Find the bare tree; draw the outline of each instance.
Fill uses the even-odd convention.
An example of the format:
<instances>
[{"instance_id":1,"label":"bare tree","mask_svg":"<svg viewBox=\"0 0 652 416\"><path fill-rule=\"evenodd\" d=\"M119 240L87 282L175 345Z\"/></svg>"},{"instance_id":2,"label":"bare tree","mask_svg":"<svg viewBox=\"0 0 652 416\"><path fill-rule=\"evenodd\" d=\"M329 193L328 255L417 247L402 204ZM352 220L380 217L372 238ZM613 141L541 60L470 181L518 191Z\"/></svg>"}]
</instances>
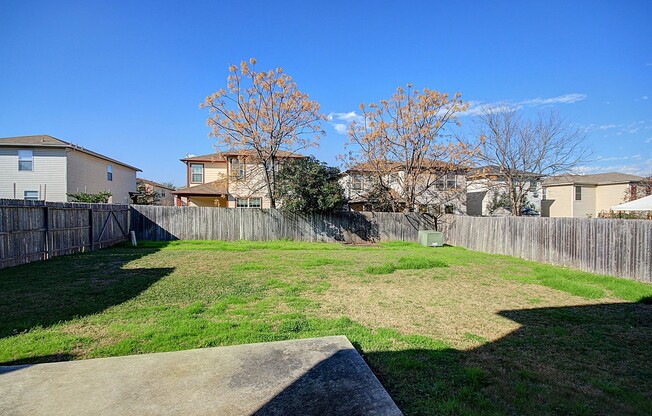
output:
<instances>
[{"instance_id":1,"label":"bare tree","mask_svg":"<svg viewBox=\"0 0 652 416\"><path fill-rule=\"evenodd\" d=\"M377 199L391 203L394 211L418 211L431 206L441 206L460 199L464 186L459 180L473 151L464 143L447 134L447 128L458 123L457 115L469 106L463 102L459 93L452 96L429 89L415 90L409 83L406 89L399 87L389 99L367 105L360 104L361 120L350 124L348 132L349 142L348 146L349 152L344 157L349 171L360 172L371 180L374 195L380 193Z\"/></svg>"},{"instance_id":2,"label":"bare tree","mask_svg":"<svg viewBox=\"0 0 652 416\"><path fill-rule=\"evenodd\" d=\"M251 58L248 63L243 61L239 67L231 64L227 81L227 89L221 89L206 98L200 107L209 109L208 125L211 129L211 135L217 139L217 146L231 150L235 149L244 151L240 157L242 163L251 167L260 166L259 173L247 175L247 180L253 183L258 179L264 186L270 199L271 207L275 209L275 179L278 163L306 148L317 146L319 138L323 133L320 122L326 118L319 111L319 104L300 91L293 80L279 68L267 71L257 71L255 58Z\"/></svg>"},{"instance_id":3,"label":"bare tree","mask_svg":"<svg viewBox=\"0 0 652 416\"><path fill-rule=\"evenodd\" d=\"M527 192L531 189L531 180L570 171L588 158L589 152L586 143L586 134L578 127L570 123L553 112L541 113L534 119L526 119L517 109L505 110L505 106L500 106L500 111L487 109L481 114L477 134L480 138L480 153L477 161L486 167L489 172L495 172L495 181L487 180L487 186L494 192L504 192L508 193L511 215L521 215Z\"/></svg>"}]
</instances>

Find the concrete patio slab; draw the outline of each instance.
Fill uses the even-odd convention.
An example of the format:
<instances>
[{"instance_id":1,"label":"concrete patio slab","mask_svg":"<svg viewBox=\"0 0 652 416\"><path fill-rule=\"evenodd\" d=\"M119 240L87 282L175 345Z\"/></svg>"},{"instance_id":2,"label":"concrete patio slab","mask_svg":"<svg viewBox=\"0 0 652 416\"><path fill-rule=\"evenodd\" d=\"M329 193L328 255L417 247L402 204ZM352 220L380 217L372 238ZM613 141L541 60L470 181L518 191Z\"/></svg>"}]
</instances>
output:
<instances>
[{"instance_id":1,"label":"concrete patio slab","mask_svg":"<svg viewBox=\"0 0 652 416\"><path fill-rule=\"evenodd\" d=\"M0 367L0 415L280 415L402 415L398 408L345 336L319 338L108 358L19 366Z\"/></svg>"}]
</instances>

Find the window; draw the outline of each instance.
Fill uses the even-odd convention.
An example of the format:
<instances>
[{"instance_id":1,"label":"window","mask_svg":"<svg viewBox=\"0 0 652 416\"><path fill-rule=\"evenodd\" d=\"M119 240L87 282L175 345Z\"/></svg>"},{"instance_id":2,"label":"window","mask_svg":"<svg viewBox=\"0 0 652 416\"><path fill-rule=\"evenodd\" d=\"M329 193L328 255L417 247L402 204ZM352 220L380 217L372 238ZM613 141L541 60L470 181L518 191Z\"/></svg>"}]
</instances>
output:
<instances>
[{"instance_id":1,"label":"window","mask_svg":"<svg viewBox=\"0 0 652 416\"><path fill-rule=\"evenodd\" d=\"M203 173L204 165L202 164L192 164L190 165L191 169L191 183L203 183Z\"/></svg>"},{"instance_id":2,"label":"window","mask_svg":"<svg viewBox=\"0 0 652 416\"><path fill-rule=\"evenodd\" d=\"M455 189L456 187L456 177L455 173L449 173L447 174L446 183L447 189Z\"/></svg>"},{"instance_id":3,"label":"window","mask_svg":"<svg viewBox=\"0 0 652 416\"><path fill-rule=\"evenodd\" d=\"M107 179L108 181L112 181L112 166L113 165L109 164L107 166Z\"/></svg>"},{"instance_id":4,"label":"window","mask_svg":"<svg viewBox=\"0 0 652 416\"><path fill-rule=\"evenodd\" d=\"M445 183L443 178L442 177L438 177L435 182L435 188L438 190L444 190L445 188Z\"/></svg>"},{"instance_id":5,"label":"window","mask_svg":"<svg viewBox=\"0 0 652 416\"><path fill-rule=\"evenodd\" d=\"M364 187L364 179L362 175L358 174L354 174L353 176L352 174L352 190L357 191L362 191Z\"/></svg>"},{"instance_id":6,"label":"window","mask_svg":"<svg viewBox=\"0 0 652 416\"><path fill-rule=\"evenodd\" d=\"M239 208L261 208L262 200L262 198L258 197L254 197L252 198L237 198L236 201L236 207Z\"/></svg>"},{"instance_id":7,"label":"window","mask_svg":"<svg viewBox=\"0 0 652 416\"><path fill-rule=\"evenodd\" d=\"M454 214L454 206L452 205L445 205L445 214Z\"/></svg>"},{"instance_id":8,"label":"window","mask_svg":"<svg viewBox=\"0 0 652 416\"><path fill-rule=\"evenodd\" d=\"M245 179L245 163L239 159L238 158L235 158L231 159L231 174L237 179Z\"/></svg>"},{"instance_id":9,"label":"window","mask_svg":"<svg viewBox=\"0 0 652 416\"><path fill-rule=\"evenodd\" d=\"M575 200L579 200L578 201L582 199L582 190L581 186L575 186Z\"/></svg>"},{"instance_id":10,"label":"window","mask_svg":"<svg viewBox=\"0 0 652 416\"><path fill-rule=\"evenodd\" d=\"M529 185L529 191L534 192L536 192L537 188L537 181L535 180L530 180Z\"/></svg>"},{"instance_id":11,"label":"window","mask_svg":"<svg viewBox=\"0 0 652 416\"><path fill-rule=\"evenodd\" d=\"M33 150L18 150L18 171L33 171Z\"/></svg>"},{"instance_id":12,"label":"window","mask_svg":"<svg viewBox=\"0 0 652 416\"><path fill-rule=\"evenodd\" d=\"M39 192L37 191L24 191L24 200L34 200L34 201L39 199Z\"/></svg>"}]
</instances>

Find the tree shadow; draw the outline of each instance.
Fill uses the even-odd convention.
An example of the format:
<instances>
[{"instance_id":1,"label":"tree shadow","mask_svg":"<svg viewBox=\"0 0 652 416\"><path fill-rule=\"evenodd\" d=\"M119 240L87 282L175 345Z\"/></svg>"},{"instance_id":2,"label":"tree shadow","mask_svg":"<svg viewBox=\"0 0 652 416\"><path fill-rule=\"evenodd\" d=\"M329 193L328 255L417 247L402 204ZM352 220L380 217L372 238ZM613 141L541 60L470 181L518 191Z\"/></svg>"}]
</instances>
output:
<instances>
[{"instance_id":1,"label":"tree shadow","mask_svg":"<svg viewBox=\"0 0 652 416\"><path fill-rule=\"evenodd\" d=\"M0 270L0 330L0 338L17 335L36 327L45 327L64 321L101 312L109 307L120 304L138 295L160 279L170 274L175 268L125 268L125 264L157 251L161 246L149 249L145 248L134 249L124 245L120 247L101 250L85 254L66 256Z\"/></svg>"},{"instance_id":2,"label":"tree shadow","mask_svg":"<svg viewBox=\"0 0 652 416\"><path fill-rule=\"evenodd\" d=\"M520 328L493 342L489 342L476 335L468 334L479 345L467 351L450 348L417 348L394 351L364 352L365 359L392 398L406 415L457 414L600 415L625 414L652 414L652 306L641 303L608 304L501 311L498 316L520 323ZM337 365L332 369L325 368L334 363L326 360L304 375L261 408L256 415L285 414L369 414L368 409L361 410L347 400L349 396L365 404L365 394L350 386L350 376ZM360 345L353 345L361 352Z\"/></svg>"}]
</instances>

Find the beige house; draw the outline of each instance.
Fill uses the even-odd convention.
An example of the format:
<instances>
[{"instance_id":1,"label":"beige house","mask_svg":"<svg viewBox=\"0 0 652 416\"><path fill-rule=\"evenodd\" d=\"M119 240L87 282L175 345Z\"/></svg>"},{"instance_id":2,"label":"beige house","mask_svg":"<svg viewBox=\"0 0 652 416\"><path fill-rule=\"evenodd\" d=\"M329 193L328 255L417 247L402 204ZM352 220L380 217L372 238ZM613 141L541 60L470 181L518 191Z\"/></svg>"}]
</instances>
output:
<instances>
[{"instance_id":1,"label":"beige house","mask_svg":"<svg viewBox=\"0 0 652 416\"><path fill-rule=\"evenodd\" d=\"M466 185L466 169L453 167L449 164L437 161L431 161L428 169L424 170L423 174L418 175L419 180L423 183L424 189L417 198L417 202L422 209L439 213L465 214L466 195L465 191ZM373 209L370 199L376 180L375 170L368 163L361 163L343 172L340 179L349 208L355 211L369 211ZM406 177L405 169L399 163L389 162L387 169L391 171L383 181L394 194L394 198L399 199L400 192ZM403 204L399 200L399 206Z\"/></svg>"},{"instance_id":2,"label":"beige house","mask_svg":"<svg viewBox=\"0 0 652 416\"><path fill-rule=\"evenodd\" d=\"M165 185L147 179L141 178L137 178L137 191L141 193L141 189L148 193L156 193L158 196L157 200L153 205L164 206L175 206L175 197L172 193L175 189Z\"/></svg>"},{"instance_id":3,"label":"beige house","mask_svg":"<svg viewBox=\"0 0 652 416\"><path fill-rule=\"evenodd\" d=\"M510 186L507 179L498 166L485 166L471 169L467 177L467 214L473 216L507 216L511 215L511 211L506 207L494 207L492 201L497 197L508 192ZM523 212L523 215L538 215L541 211L541 198L542 176L531 172L521 172L513 177L513 182L516 186L520 186L522 190L526 201L533 208L533 212Z\"/></svg>"},{"instance_id":4,"label":"beige house","mask_svg":"<svg viewBox=\"0 0 652 416\"><path fill-rule=\"evenodd\" d=\"M644 178L639 176L613 172L600 174L584 175L573 175L569 174L551 177L543 181L542 216L551 217L561 217L596 218L602 212L608 212L612 207L621 203L633 186Z\"/></svg>"},{"instance_id":5,"label":"beige house","mask_svg":"<svg viewBox=\"0 0 652 416\"><path fill-rule=\"evenodd\" d=\"M180 160L186 165L187 186L171 192L176 198L176 205L240 208L270 208L270 201L265 179L265 169L273 169L276 173L281 163L290 158L302 158L306 156L279 151L278 156L279 160L271 167L266 167L257 162L253 152L240 150L188 157Z\"/></svg>"},{"instance_id":6,"label":"beige house","mask_svg":"<svg viewBox=\"0 0 652 416\"><path fill-rule=\"evenodd\" d=\"M80 192L93 193L108 191L113 193L108 202L129 204L131 195L136 191L136 174L140 169L73 144L47 135L0 138L0 198L55 201L70 201L67 194Z\"/></svg>"}]
</instances>

